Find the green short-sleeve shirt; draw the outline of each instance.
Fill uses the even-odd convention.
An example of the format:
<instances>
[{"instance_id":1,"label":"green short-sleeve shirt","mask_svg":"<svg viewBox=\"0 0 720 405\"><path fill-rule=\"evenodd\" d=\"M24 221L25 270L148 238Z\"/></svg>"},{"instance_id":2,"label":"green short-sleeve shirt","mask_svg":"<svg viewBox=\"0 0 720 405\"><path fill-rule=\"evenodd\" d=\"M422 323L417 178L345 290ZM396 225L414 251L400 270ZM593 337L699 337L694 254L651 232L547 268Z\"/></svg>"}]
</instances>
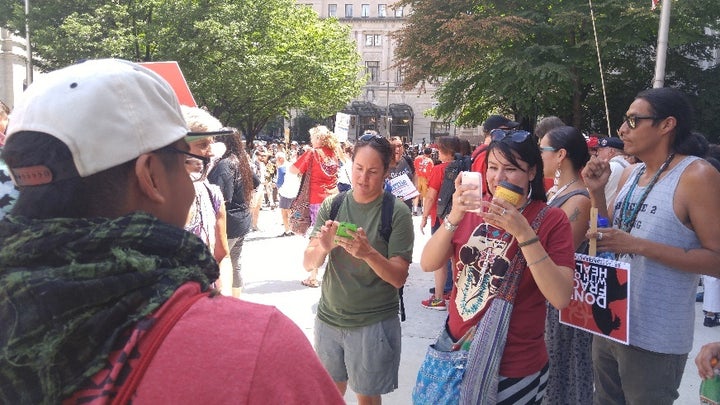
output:
<instances>
[{"instance_id":1,"label":"green short-sleeve shirt","mask_svg":"<svg viewBox=\"0 0 720 405\"><path fill-rule=\"evenodd\" d=\"M342 248L336 247L329 253L328 262L323 279L321 296L318 308L318 319L332 326L348 328L370 325L397 315L399 310L399 299L397 289L377 276L367 263L350 255ZM379 233L381 222L382 193L376 200L366 204L360 204L355 201L351 190L347 194L339 209L335 220L353 223L364 229L372 246L387 258L399 256L411 263L414 240L412 219L409 209L402 201L395 199L392 223L392 232L387 243ZM316 234L329 217L333 195L324 201L319 210L311 237Z\"/></svg>"}]
</instances>

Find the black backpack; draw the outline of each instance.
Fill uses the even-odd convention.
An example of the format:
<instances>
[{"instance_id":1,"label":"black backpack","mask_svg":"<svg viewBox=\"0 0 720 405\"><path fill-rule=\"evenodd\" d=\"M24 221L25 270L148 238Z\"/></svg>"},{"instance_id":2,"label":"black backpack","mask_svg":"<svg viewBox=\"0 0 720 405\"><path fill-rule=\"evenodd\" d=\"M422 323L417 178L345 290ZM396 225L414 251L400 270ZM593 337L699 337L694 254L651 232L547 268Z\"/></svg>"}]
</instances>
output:
<instances>
[{"instance_id":1,"label":"black backpack","mask_svg":"<svg viewBox=\"0 0 720 405\"><path fill-rule=\"evenodd\" d=\"M455 179L461 171L471 171L472 159L468 156L463 156L457 153L455 155L455 160L451 162L446 166L442 183L437 198L437 217L443 219L448 215L452 206L452 196L455 191Z\"/></svg>"},{"instance_id":2,"label":"black backpack","mask_svg":"<svg viewBox=\"0 0 720 405\"><path fill-rule=\"evenodd\" d=\"M394 205L396 197L388 191L384 191L381 212L381 222L379 232L380 236L388 243L392 232L392 218L394 210ZM334 221L336 218L340 207L345 198L347 191L343 191L336 195L331 202L331 211L330 209L329 219ZM403 286L398 289L400 308L400 313L401 321L405 321L406 319L403 296Z\"/></svg>"}]
</instances>

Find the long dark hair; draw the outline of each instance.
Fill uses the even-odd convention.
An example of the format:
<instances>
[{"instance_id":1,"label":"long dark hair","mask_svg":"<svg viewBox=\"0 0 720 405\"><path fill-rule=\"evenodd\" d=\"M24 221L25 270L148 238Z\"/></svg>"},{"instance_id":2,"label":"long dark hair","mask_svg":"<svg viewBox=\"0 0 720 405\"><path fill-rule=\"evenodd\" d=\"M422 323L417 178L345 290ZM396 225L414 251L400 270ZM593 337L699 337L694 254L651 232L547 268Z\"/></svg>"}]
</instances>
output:
<instances>
[{"instance_id":1,"label":"long dark hair","mask_svg":"<svg viewBox=\"0 0 720 405\"><path fill-rule=\"evenodd\" d=\"M674 88L662 87L664 88L654 88L641 91L636 97L636 99L643 99L649 104L652 110L651 114L657 117L653 122L653 126L658 124L663 119L671 116L676 119L676 124L674 138L671 147L672 150L680 154L704 157L708 150L707 142L702 139L703 135L697 132L692 131L694 121L693 108L684 92Z\"/></svg>"},{"instance_id":2,"label":"long dark hair","mask_svg":"<svg viewBox=\"0 0 720 405\"><path fill-rule=\"evenodd\" d=\"M227 135L215 138L217 140L224 143L227 148L221 159L227 159L233 176L235 186L242 186L244 201L249 203L251 199L254 188L253 183L253 172L250 166L247 153L242 146L242 139L239 130L235 128L225 128L233 131L233 135Z\"/></svg>"},{"instance_id":3,"label":"long dark hair","mask_svg":"<svg viewBox=\"0 0 720 405\"><path fill-rule=\"evenodd\" d=\"M488 147L486 156L490 156L491 153L499 153L513 165L519 168L523 167L519 163L515 153L519 156L519 159L528 164L528 169L535 167L536 170L535 177L530 181L531 193L529 198L533 200L547 201L543 178L544 168L540 150L533 135L529 135L521 142L515 142L509 136L497 141L493 140ZM483 172L487 173L487 163L488 159L486 157L483 167Z\"/></svg>"}]
</instances>

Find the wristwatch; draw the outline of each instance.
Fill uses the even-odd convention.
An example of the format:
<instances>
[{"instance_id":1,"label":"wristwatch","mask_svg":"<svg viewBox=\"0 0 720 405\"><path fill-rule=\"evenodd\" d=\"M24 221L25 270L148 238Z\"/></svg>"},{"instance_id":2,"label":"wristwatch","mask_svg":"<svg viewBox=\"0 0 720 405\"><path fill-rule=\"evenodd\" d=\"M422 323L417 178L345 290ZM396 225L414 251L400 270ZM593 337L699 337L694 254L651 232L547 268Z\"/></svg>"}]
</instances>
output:
<instances>
[{"instance_id":1,"label":"wristwatch","mask_svg":"<svg viewBox=\"0 0 720 405\"><path fill-rule=\"evenodd\" d=\"M445 229L451 232L454 232L458 227L458 225L455 225L450 222L448 218L449 217L446 217L443 222L443 225Z\"/></svg>"}]
</instances>

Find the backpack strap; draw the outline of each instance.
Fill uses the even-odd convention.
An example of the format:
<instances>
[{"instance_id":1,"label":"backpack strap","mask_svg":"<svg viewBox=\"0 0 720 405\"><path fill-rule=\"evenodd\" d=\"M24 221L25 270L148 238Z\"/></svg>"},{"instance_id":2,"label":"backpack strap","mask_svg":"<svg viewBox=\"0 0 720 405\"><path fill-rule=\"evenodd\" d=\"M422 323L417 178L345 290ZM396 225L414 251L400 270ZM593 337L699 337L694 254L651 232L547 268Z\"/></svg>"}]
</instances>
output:
<instances>
[{"instance_id":1,"label":"backpack strap","mask_svg":"<svg viewBox=\"0 0 720 405\"><path fill-rule=\"evenodd\" d=\"M329 216L329 219L334 221L336 219L339 209L343 202L346 194L346 190L342 192L338 193L333 199L331 203L331 208Z\"/></svg>"},{"instance_id":2,"label":"backpack strap","mask_svg":"<svg viewBox=\"0 0 720 405\"><path fill-rule=\"evenodd\" d=\"M132 402L132 398L155 355L169 333L184 314L199 300L203 298L209 297L208 292L200 293L184 298L172 306L166 314L157 319L156 323L152 326L146 336L142 338L148 342L146 350L139 359L139 363L132 368L126 380L121 386L111 404L127 404Z\"/></svg>"},{"instance_id":3,"label":"backpack strap","mask_svg":"<svg viewBox=\"0 0 720 405\"><path fill-rule=\"evenodd\" d=\"M382 238L388 243L392 232L392 219L394 210L395 198L390 192L386 191L384 193L381 211L381 226L379 232ZM404 304L404 286L402 286L398 289L400 316L401 322L406 320L406 314Z\"/></svg>"},{"instance_id":4,"label":"backpack strap","mask_svg":"<svg viewBox=\"0 0 720 405\"><path fill-rule=\"evenodd\" d=\"M392 232L392 219L394 208L395 196L391 193L387 191L384 191L381 212L381 223L379 231L380 236L388 243Z\"/></svg>"}]
</instances>

